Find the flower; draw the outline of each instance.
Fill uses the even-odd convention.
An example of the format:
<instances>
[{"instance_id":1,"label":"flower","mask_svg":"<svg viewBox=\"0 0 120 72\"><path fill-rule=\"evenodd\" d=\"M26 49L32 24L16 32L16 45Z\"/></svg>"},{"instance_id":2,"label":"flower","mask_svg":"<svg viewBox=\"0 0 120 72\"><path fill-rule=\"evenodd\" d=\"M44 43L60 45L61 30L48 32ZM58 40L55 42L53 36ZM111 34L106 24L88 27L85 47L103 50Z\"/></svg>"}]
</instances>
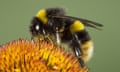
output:
<instances>
[{"instance_id":1,"label":"flower","mask_svg":"<svg viewBox=\"0 0 120 72\"><path fill-rule=\"evenodd\" d=\"M81 68L77 59L75 56L69 53L64 51L63 49L59 47L54 45L54 44L44 41L38 41L36 42L32 40L32 41L20 39L19 40L13 41L4 45L3 44L0 48L0 72L87 72L87 68Z\"/></svg>"}]
</instances>

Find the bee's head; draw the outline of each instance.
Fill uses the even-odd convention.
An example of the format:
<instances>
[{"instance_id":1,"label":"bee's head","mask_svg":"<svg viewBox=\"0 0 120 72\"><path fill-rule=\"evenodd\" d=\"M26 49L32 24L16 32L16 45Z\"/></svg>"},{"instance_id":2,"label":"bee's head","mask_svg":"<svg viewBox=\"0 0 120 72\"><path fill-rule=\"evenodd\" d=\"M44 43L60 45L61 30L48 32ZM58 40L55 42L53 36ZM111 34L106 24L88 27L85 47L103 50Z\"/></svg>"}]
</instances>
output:
<instances>
[{"instance_id":1,"label":"bee's head","mask_svg":"<svg viewBox=\"0 0 120 72\"><path fill-rule=\"evenodd\" d=\"M42 36L46 35L45 28L45 26L44 28L45 24L47 24L48 19L47 18L47 14L45 9L41 9L32 20L31 23L30 30L33 36L37 36L44 35Z\"/></svg>"},{"instance_id":2,"label":"bee's head","mask_svg":"<svg viewBox=\"0 0 120 72\"><path fill-rule=\"evenodd\" d=\"M30 31L31 32L33 37L43 35L43 36L46 35L46 30L45 32L44 26L42 21L36 17L34 17L31 22Z\"/></svg>"}]
</instances>

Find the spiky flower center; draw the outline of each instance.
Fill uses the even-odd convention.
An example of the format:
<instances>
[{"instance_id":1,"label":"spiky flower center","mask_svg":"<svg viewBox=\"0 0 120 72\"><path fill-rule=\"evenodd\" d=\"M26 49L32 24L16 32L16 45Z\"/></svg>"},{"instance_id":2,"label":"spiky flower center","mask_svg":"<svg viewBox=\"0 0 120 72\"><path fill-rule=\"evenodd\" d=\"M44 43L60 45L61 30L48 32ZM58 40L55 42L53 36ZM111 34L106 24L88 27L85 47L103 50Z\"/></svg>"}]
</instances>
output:
<instances>
[{"instance_id":1,"label":"spiky flower center","mask_svg":"<svg viewBox=\"0 0 120 72\"><path fill-rule=\"evenodd\" d=\"M64 51L63 49L52 44L44 41L37 41L37 42L25 40L19 39L21 40L17 40L1 46L0 49L0 72L87 72L87 69L82 69L79 64L76 57L73 55L69 54L69 53Z\"/></svg>"}]
</instances>

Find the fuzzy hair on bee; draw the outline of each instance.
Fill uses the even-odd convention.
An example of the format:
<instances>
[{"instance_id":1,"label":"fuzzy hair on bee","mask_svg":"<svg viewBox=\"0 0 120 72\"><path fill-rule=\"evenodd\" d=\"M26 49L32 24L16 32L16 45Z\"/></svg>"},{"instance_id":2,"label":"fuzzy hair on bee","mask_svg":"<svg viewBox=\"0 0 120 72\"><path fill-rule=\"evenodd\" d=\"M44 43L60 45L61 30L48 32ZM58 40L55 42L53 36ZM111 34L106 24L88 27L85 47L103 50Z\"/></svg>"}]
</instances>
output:
<instances>
[{"instance_id":1,"label":"fuzzy hair on bee","mask_svg":"<svg viewBox=\"0 0 120 72\"><path fill-rule=\"evenodd\" d=\"M96 28L97 29L101 29L99 28L104 26L103 25L86 19L80 18L69 16L67 16L64 10L65 9L59 8L49 8L45 9L42 9L39 11L38 12L35 17L34 16L31 22L30 29L30 30L33 39L36 38L39 40L46 40L52 42L57 45L61 46L61 43L65 43L68 42L74 53L78 59L79 62L82 67L84 67L86 63L92 56L93 52L93 42L90 36L89 35L88 30L87 32L86 27Z\"/></svg>"}]
</instances>

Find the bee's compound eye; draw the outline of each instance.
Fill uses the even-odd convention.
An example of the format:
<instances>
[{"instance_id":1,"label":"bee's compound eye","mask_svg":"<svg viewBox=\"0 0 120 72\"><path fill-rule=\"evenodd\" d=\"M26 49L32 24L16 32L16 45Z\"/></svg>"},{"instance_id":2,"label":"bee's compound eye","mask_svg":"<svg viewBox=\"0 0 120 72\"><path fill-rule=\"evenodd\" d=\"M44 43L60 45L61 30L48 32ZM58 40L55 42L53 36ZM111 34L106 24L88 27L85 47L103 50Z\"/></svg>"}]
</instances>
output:
<instances>
[{"instance_id":1,"label":"bee's compound eye","mask_svg":"<svg viewBox=\"0 0 120 72\"><path fill-rule=\"evenodd\" d=\"M37 29L37 32L40 28L38 24L35 26L36 31Z\"/></svg>"}]
</instances>

